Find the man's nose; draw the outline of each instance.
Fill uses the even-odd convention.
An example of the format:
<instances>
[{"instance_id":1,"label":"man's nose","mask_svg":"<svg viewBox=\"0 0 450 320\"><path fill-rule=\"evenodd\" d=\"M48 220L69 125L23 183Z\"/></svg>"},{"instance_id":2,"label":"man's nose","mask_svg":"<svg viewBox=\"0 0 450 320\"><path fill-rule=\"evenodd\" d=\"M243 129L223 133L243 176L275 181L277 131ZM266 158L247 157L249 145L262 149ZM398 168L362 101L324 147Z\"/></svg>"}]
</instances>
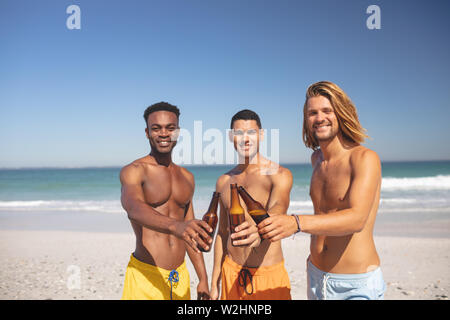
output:
<instances>
[{"instance_id":1,"label":"man's nose","mask_svg":"<svg viewBox=\"0 0 450 320\"><path fill-rule=\"evenodd\" d=\"M163 128L160 130L160 134L158 135L165 137L169 135L169 131L167 129Z\"/></svg>"},{"instance_id":2,"label":"man's nose","mask_svg":"<svg viewBox=\"0 0 450 320\"><path fill-rule=\"evenodd\" d=\"M316 122L320 123L323 122L325 119L325 114L321 112L318 112L316 115L315 123Z\"/></svg>"}]
</instances>

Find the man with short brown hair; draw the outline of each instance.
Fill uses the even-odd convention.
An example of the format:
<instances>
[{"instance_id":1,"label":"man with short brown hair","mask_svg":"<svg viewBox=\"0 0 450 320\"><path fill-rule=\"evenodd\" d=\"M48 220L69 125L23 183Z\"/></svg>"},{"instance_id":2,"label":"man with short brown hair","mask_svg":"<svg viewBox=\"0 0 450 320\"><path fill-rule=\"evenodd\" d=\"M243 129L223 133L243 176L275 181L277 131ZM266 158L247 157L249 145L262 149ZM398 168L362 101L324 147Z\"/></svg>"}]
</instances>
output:
<instances>
[{"instance_id":1,"label":"man with short brown hair","mask_svg":"<svg viewBox=\"0 0 450 320\"><path fill-rule=\"evenodd\" d=\"M261 156L259 152L259 143L264 138L259 117L253 110L244 109L234 115L231 121L230 139L233 143L239 157L239 164L228 172L219 177L216 184L216 191L221 193L220 203L219 226L214 248L214 264L211 285L211 299L218 299L220 282L222 286L221 295L221 300L291 300L289 277L284 265L284 260L280 241L274 243L269 241L261 241L256 224L246 211L245 213L246 221L237 227L231 235L229 226L230 202L230 184L236 183L246 189L253 199L259 202L270 215L286 215L289 204L290 192L292 185L292 175L289 170ZM242 207L246 207L245 203L241 203Z\"/></svg>"},{"instance_id":2,"label":"man with short brown hair","mask_svg":"<svg viewBox=\"0 0 450 320\"><path fill-rule=\"evenodd\" d=\"M126 273L122 299L153 299L158 300L177 299L190 299L190 283L189 274L184 259L187 251L199 278L197 290L198 298L209 298L208 281L202 253L198 250L197 244L206 249L211 245L212 240L207 233L212 229L203 221L194 219L192 200L194 192L194 177L189 171L173 163L171 153L177 141L179 129L179 108L165 102L161 102L148 107L143 115L147 126L145 131L151 147L150 154L134 161L121 170L120 179L122 186L121 202L127 213L136 236L136 248L130 259Z\"/></svg>"}]
</instances>

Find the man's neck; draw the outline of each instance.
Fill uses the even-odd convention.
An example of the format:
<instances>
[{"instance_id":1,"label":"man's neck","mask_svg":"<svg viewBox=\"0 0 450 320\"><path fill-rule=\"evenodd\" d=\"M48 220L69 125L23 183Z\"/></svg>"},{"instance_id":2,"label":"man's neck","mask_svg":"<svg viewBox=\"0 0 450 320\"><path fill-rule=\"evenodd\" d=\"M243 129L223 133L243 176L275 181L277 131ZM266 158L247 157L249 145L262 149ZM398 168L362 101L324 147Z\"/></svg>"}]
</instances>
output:
<instances>
[{"instance_id":1,"label":"man's neck","mask_svg":"<svg viewBox=\"0 0 450 320\"><path fill-rule=\"evenodd\" d=\"M340 135L336 135L333 139L319 142L320 150L322 151L323 157L325 161L328 161L332 159L338 158L346 151L346 147L344 146L342 137Z\"/></svg>"},{"instance_id":2,"label":"man's neck","mask_svg":"<svg viewBox=\"0 0 450 320\"><path fill-rule=\"evenodd\" d=\"M160 165L167 167L172 163L171 154L171 152L167 153L160 153L156 151L152 150L150 153L150 156L154 158L156 162Z\"/></svg>"},{"instance_id":3,"label":"man's neck","mask_svg":"<svg viewBox=\"0 0 450 320\"><path fill-rule=\"evenodd\" d=\"M258 168L261 164L262 157L260 155L258 151L253 157L239 157L239 163L237 167L241 172L247 171L251 170L255 168Z\"/></svg>"}]
</instances>

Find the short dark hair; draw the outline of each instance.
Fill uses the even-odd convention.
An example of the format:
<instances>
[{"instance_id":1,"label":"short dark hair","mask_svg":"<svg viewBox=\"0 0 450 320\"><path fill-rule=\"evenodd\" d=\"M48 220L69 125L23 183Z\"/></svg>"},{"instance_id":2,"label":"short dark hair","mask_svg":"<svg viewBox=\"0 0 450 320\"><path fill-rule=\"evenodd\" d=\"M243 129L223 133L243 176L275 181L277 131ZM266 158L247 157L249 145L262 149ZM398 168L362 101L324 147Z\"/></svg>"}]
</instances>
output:
<instances>
[{"instance_id":1,"label":"short dark hair","mask_svg":"<svg viewBox=\"0 0 450 320\"><path fill-rule=\"evenodd\" d=\"M177 119L179 119L180 111L177 106L171 104L166 102L159 102L147 107L147 108L144 113L144 119L147 125L148 118L151 113L158 111L166 111L173 112L177 117Z\"/></svg>"},{"instance_id":2,"label":"short dark hair","mask_svg":"<svg viewBox=\"0 0 450 320\"><path fill-rule=\"evenodd\" d=\"M260 130L261 128L261 122L259 116L254 111L247 109L245 109L238 112L233 116L231 120L230 129L233 129L233 125L234 121L239 120L254 120L256 121L259 128Z\"/></svg>"}]
</instances>

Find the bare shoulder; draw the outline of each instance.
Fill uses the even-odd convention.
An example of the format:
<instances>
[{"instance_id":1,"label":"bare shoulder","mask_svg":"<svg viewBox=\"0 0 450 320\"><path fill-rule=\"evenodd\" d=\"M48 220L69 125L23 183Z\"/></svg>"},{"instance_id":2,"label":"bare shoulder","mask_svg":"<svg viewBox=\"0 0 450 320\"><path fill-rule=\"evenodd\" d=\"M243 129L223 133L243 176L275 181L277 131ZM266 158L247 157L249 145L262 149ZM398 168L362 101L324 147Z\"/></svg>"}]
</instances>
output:
<instances>
[{"instance_id":1,"label":"bare shoulder","mask_svg":"<svg viewBox=\"0 0 450 320\"><path fill-rule=\"evenodd\" d=\"M122 184L129 183L135 183L142 180L144 173L144 169L142 164L139 160L134 161L131 163L123 167L120 172L120 180Z\"/></svg>"},{"instance_id":2,"label":"bare shoulder","mask_svg":"<svg viewBox=\"0 0 450 320\"><path fill-rule=\"evenodd\" d=\"M351 153L350 159L354 161L363 160L367 160L380 161L379 158L378 154L374 151L370 149L363 146L356 146L358 147L354 147Z\"/></svg>"},{"instance_id":3,"label":"bare shoulder","mask_svg":"<svg viewBox=\"0 0 450 320\"><path fill-rule=\"evenodd\" d=\"M276 173L273 176L273 178L277 181L275 182L284 183L288 183L293 180L293 177L291 171L287 168L284 167L280 165L278 165L278 169Z\"/></svg>"},{"instance_id":4,"label":"bare shoulder","mask_svg":"<svg viewBox=\"0 0 450 320\"><path fill-rule=\"evenodd\" d=\"M229 184L230 179L230 175L228 174L223 174L217 179L216 184L216 191L221 192L219 191L224 189L223 188Z\"/></svg>"},{"instance_id":5,"label":"bare shoulder","mask_svg":"<svg viewBox=\"0 0 450 320\"><path fill-rule=\"evenodd\" d=\"M352 167L366 170L367 169L371 170L375 169L377 170L381 168L381 162L378 154L374 151L363 146L357 146L351 151L350 160Z\"/></svg>"},{"instance_id":6,"label":"bare shoulder","mask_svg":"<svg viewBox=\"0 0 450 320\"><path fill-rule=\"evenodd\" d=\"M187 180L193 185L194 185L195 181L194 176L189 170L183 167L179 166L177 166L180 171Z\"/></svg>"},{"instance_id":7,"label":"bare shoulder","mask_svg":"<svg viewBox=\"0 0 450 320\"><path fill-rule=\"evenodd\" d=\"M312 167L316 167L314 166L323 159L322 151L319 149L318 149L314 151L311 156L311 161Z\"/></svg>"}]
</instances>

